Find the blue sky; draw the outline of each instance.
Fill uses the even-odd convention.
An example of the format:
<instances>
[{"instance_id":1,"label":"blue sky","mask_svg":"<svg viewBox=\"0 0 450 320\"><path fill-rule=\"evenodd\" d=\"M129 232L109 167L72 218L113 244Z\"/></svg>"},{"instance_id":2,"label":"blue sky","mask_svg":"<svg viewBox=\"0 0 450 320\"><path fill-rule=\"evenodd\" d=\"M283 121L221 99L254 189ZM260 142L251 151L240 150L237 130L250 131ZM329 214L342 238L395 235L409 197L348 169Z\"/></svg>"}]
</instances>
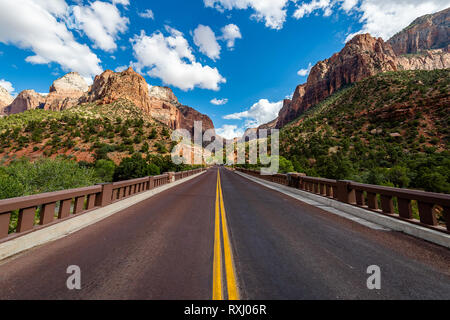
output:
<instances>
[{"instance_id":1,"label":"blue sky","mask_svg":"<svg viewBox=\"0 0 450 320\"><path fill-rule=\"evenodd\" d=\"M144 76L150 85L165 85L170 86L181 102L209 115L220 133L228 137L240 134L247 126L256 126L275 118L283 99L291 95L298 84L306 82L308 67L340 50L347 39L356 33L367 32L387 39L421 15L438 11L450 6L450 0L307 0L193 0L189 1L173 0L158 1L130 0L75 1L53 0L0 0L0 84L14 95L25 89L32 89L45 94L54 80L70 71L77 71L88 80L107 69L120 70L131 65Z\"/></svg>"}]
</instances>

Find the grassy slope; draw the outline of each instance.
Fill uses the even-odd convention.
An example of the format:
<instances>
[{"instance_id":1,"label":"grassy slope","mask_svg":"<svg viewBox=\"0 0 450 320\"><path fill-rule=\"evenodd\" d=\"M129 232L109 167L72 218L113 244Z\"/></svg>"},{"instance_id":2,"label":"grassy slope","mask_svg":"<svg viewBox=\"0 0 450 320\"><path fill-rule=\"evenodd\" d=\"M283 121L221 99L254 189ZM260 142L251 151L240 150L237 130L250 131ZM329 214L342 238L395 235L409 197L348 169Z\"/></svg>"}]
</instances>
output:
<instances>
[{"instance_id":1,"label":"grassy slope","mask_svg":"<svg viewBox=\"0 0 450 320\"><path fill-rule=\"evenodd\" d=\"M292 161L297 172L305 172L309 175L343 179L351 179L363 182L424 189L430 191L450 193L450 156L449 152L450 98L450 70L436 70L434 71L405 71L384 73L367 79L349 88L344 89L309 110L302 116L286 126L281 133L281 154Z\"/></svg>"},{"instance_id":2,"label":"grassy slope","mask_svg":"<svg viewBox=\"0 0 450 320\"><path fill-rule=\"evenodd\" d=\"M59 155L65 155L76 160L92 162L99 157L109 156L117 165L123 157L128 157L135 151L140 151L147 142L150 153L165 153L170 147L170 129L151 118L130 102L123 100L107 105L86 104L60 112L41 110L32 110L22 113L0 118L0 163L7 163L14 159L26 156L34 159L42 157L55 157ZM151 137L153 129L156 133L155 137Z\"/></svg>"}]
</instances>

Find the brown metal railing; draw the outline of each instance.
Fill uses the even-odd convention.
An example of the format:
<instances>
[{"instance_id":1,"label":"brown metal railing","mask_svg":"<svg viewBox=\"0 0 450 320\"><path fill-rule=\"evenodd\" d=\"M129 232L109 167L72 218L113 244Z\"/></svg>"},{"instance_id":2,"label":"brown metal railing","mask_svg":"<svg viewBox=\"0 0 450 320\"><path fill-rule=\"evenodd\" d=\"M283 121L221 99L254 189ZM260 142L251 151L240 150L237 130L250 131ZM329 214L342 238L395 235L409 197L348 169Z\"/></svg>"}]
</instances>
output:
<instances>
[{"instance_id":1,"label":"brown metal railing","mask_svg":"<svg viewBox=\"0 0 450 320\"><path fill-rule=\"evenodd\" d=\"M412 223L443 232L450 233L450 195L423 191L364 184L346 180L336 180L312 177L294 173L290 174L261 175L259 170L252 170L240 168L236 168L238 171L270 181L285 185L359 207L375 212L387 215Z\"/></svg>"},{"instance_id":2,"label":"brown metal railing","mask_svg":"<svg viewBox=\"0 0 450 320\"><path fill-rule=\"evenodd\" d=\"M175 173L170 172L160 175L112 183L107 183L89 187L59 191L22 197L0 200L0 241L9 236L14 236L28 232L40 226L48 225L57 222L74 215L78 215L96 208L102 207L129 197L169 183L175 180L177 176L182 176L178 180L201 172L207 169L199 169ZM17 212L17 224L14 220L16 215L11 214Z\"/></svg>"}]
</instances>

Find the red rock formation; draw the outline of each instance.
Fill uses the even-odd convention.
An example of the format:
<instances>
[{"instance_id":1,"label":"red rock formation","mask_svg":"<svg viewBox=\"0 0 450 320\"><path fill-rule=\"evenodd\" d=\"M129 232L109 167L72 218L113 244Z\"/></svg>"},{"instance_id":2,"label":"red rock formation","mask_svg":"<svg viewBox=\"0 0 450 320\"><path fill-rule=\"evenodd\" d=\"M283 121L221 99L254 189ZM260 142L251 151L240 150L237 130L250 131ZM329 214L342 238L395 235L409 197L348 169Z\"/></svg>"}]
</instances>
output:
<instances>
[{"instance_id":1,"label":"red rock formation","mask_svg":"<svg viewBox=\"0 0 450 320\"><path fill-rule=\"evenodd\" d=\"M138 74L130 67L125 71L118 73L108 70L95 77L93 85L87 94L79 100L82 102L97 102L101 104L109 104L120 99L126 99L133 103L137 106L148 112L150 111L150 106L148 86L144 78Z\"/></svg>"},{"instance_id":2,"label":"red rock formation","mask_svg":"<svg viewBox=\"0 0 450 320\"><path fill-rule=\"evenodd\" d=\"M49 93L46 98L44 109L49 110L53 110L58 111L62 110L78 105L79 100L89 89L89 87L84 79L76 72L72 72L67 74L53 82L52 86L50 88Z\"/></svg>"},{"instance_id":3,"label":"red rock formation","mask_svg":"<svg viewBox=\"0 0 450 320\"><path fill-rule=\"evenodd\" d=\"M298 85L291 100L287 99L284 100L282 109L280 110L278 119L276 123L275 127L280 128L284 126L288 123L296 118L296 116L299 112L303 98L305 94L306 84Z\"/></svg>"},{"instance_id":4,"label":"red rock formation","mask_svg":"<svg viewBox=\"0 0 450 320\"><path fill-rule=\"evenodd\" d=\"M166 87L155 87L149 86L143 77L137 73L131 67L125 71L118 73L108 70L96 77L92 86L88 93L81 98L79 102L95 102L103 104L108 104L120 99L127 99L148 113L155 119L167 125L173 129L184 128L192 132L194 127L194 121L202 121L204 129L214 128L211 119L207 116L200 113L193 109L186 106L181 106L170 88Z\"/></svg>"},{"instance_id":5,"label":"red rock formation","mask_svg":"<svg viewBox=\"0 0 450 320\"><path fill-rule=\"evenodd\" d=\"M17 96L11 104L4 109L5 113L9 115L10 114L14 114L30 110L39 108L43 108L45 101L45 97L37 93L33 90L24 90Z\"/></svg>"},{"instance_id":6,"label":"red rock formation","mask_svg":"<svg viewBox=\"0 0 450 320\"><path fill-rule=\"evenodd\" d=\"M343 87L381 72L401 70L427 70L450 68L450 8L431 15L427 15L417 19L406 29L392 37L387 43L380 38L373 38L368 34L358 35L348 42L340 52L335 54L330 58L316 64L311 70L307 83L296 88L292 101L286 100L279 114L276 127L280 128L296 118L309 108L322 101Z\"/></svg>"},{"instance_id":7,"label":"red rock formation","mask_svg":"<svg viewBox=\"0 0 450 320\"><path fill-rule=\"evenodd\" d=\"M450 25L450 7L444 10L437 13L423 16L418 18L414 21L406 28L392 37L388 42L393 47L394 52L398 55L418 53L425 50L438 49L443 49L449 53Z\"/></svg>"},{"instance_id":8,"label":"red rock formation","mask_svg":"<svg viewBox=\"0 0 450 320\"><path fill-rule=\"evenodd\" d=\"M381 72L397 70L397 58L391 47L380 38L373 38L368 33L356 36L346 44L344 48L338 53L334 54L331 58L321 61L312 68L306 84L297 87L291 102L286 101L279 114L276 127L280 128L293 120L306 110L311 107L330 96L343 87L363 79Z\"/></svg>"},{"instance_id":9,"label":"red rock formation","mask_svg":"<svg viewBox=\"0 0 450 320\"><path fill-rule=\"evenodd\" d=\"M207 115L203 114L192 108L184 105L179 105L178 110L180 111L179 124L178 128L187 129L192 135L194 132L194 121L202 121L202 130L203 132L210 129L215 129L212 121Z\"/></svg>"}]
</instances>

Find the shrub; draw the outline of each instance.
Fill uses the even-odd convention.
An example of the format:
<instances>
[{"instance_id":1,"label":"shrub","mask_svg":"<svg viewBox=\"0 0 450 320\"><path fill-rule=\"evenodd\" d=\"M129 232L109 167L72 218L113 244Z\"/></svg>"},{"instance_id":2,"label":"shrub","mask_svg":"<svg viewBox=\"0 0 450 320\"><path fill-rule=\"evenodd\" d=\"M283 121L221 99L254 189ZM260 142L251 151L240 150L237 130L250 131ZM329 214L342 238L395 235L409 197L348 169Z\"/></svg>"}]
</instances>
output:
<instances>
[{"instance_id":1,"label":"shrub","mask_svg":"<svg viewBox=\"0 0 450 320\"><path fill-rule=\"evenodd\" d=\"M114 173L114 181L120 181L133 179L147 176L150 174L150 170L146 160L142 158L141 154L135 154L129 158L124 158L120 164L116 169Z\"/></svg>"},{"instance_id":2,"label":"shrub","mask_svg":"<svg viewBox=\"0 0 450 320\"><path fill-rule=\"evenodd\" d=\"M33 162L23 157L22 159L11 162L9 166L4 167L0 167L0 183L3 184L0 189L0 198L5 198L13 196L21 196L41 193L88 186L95 184L98 180L93 169L80 167L76 161L57 158L53 159L43 158Z\"/></svg>"},{"instance_id":3,"label":"shrub","mask_svg":"<svg viewBox=\"0 0 450 320\"><path fill-rule=\"evenodd\" d=\"M101 182L112 182L114 177L114 174L116 167L113 161L109 160L101 159L95 162L95 170L96 174Z\"/></svg>"}]
</instances>

